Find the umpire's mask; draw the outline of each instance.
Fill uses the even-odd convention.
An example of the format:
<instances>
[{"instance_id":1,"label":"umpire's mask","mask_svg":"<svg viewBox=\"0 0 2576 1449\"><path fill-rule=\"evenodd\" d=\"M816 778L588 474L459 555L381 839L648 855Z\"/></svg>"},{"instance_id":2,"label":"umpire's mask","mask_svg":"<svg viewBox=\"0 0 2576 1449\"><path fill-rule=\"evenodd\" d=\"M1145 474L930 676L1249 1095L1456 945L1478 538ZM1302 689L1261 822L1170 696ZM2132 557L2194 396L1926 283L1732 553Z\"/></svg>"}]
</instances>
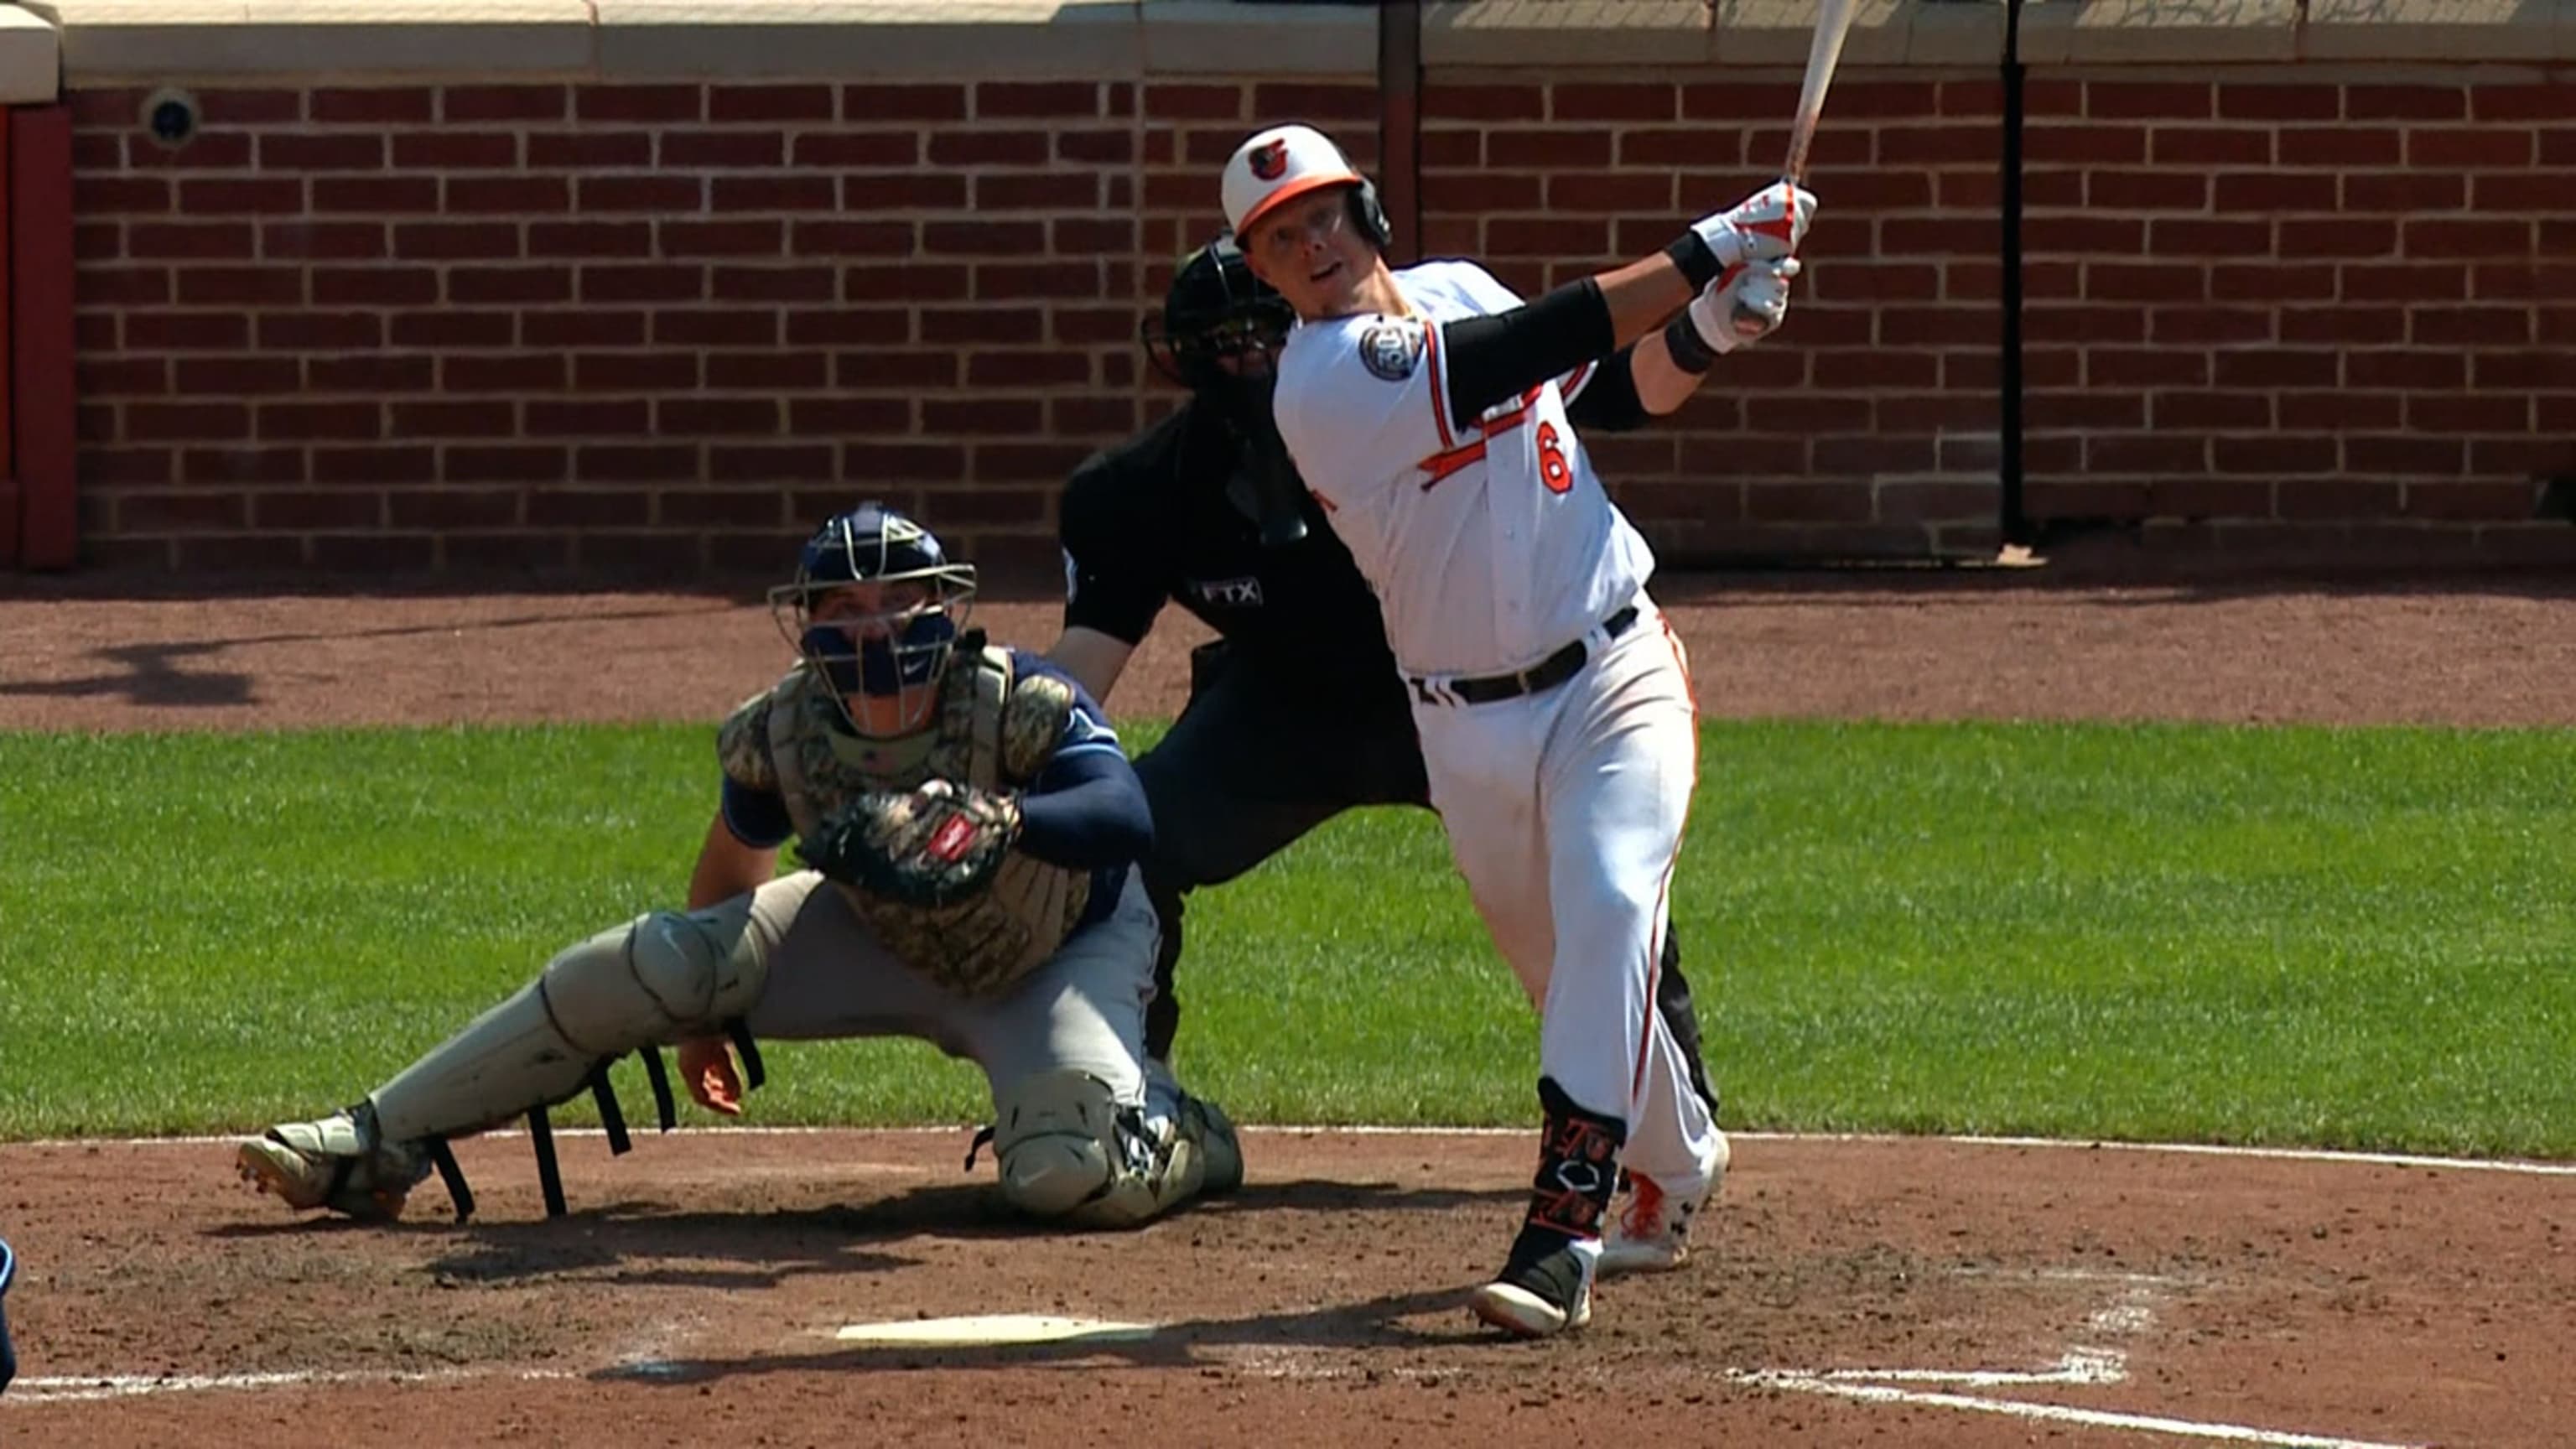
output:
<instances>
[{"instance_id":1,"label":"umpire's mask","mask_svg":"<svg viewBox=\"0 0 2576 1449\"><path fill-rule=\"evenodd\" d=\"M1259 526L1263 543L1278 546L1304 537L1303 489L1275 427L1272 402L1277 356L1295 319L1292 307L1253 273L1230 234L1222 234L1179 264L1161 310L1140 323L1140 340L1156 369L1191 390L1203 408L1215 413L1248 448L1228 491L1242 490L1238 503Z\"/></svg>"}]
</instances>

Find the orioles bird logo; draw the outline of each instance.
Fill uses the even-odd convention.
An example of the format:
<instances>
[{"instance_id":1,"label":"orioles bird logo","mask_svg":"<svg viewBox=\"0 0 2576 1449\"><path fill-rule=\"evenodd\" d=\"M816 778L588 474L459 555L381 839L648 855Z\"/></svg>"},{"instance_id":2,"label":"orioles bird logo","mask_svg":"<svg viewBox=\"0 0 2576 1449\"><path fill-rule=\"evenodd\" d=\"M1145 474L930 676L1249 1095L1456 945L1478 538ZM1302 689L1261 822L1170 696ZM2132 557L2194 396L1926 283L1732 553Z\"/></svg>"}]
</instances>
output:
<instances>
[{"instance_id":1,"label":"orioles bird logo","mask_svg":"<svg viewBox=\"0 0 2576 1449\"><path fill-rule=\"evenodd\" d=\"M1249 168L1255 178L1266 182L1278 180L1286 170L1285 140L1281 138L1256 149L1248 157Z\"/></svg>"}]
</instances>

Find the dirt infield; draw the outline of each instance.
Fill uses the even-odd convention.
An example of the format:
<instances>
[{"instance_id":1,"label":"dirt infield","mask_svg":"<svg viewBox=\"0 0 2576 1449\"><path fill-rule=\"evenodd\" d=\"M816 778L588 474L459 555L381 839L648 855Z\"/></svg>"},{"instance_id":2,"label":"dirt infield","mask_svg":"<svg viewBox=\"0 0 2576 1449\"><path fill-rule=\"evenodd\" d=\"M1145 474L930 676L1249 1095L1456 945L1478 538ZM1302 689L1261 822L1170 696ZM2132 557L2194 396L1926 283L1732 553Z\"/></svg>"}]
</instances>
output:
<instances>
[{"instance_id":1,"label":"dirt infield","mask_svg":"<svg viewBox=\"0 0 2576 1449\"><path fill-rule=\"evenodd\" d=\"M1029 1236L1000 1220L958 1133L759 1134L692 1127L612 1162L595 1136L566 1141L572 1219L543 1220L523 1139L465 1143L482 1212L460 1229L433 1185L392 1231L297 1221L234 1187L220 1142L0 1147L0 1226L25 1259L10 1305L27 1377L0 1402L0 1445L242 1442L481 1444L1749 1444L2565 1444L2576 1427L2576 1175L2445 1165L1922 1141L1749 1140L1684 1272L1605 1285L1592 1331L1553 1344L1507 1344L1471 1326L1462 1299L1505 1241L1530 1165L1522 1136L1254 1131L1245 1192L1132 1235ZM2207 581L2080 588L2040 574L1682 579L1660 588L1690 648L1703 711L1720 716L2123 718L2561 725L2576 721L2576 586L2533 578L2318 585ZM213 600L81 579L34 597L0 595L0 728L184 729L548 719L713 719L785 658L765 612L735 596L521 590L460 597L251 589ZM1140 1339L972 1349L843 1343L838 1326L1009 1312L1152 1325ZM1121 715L1171 713L1194 630L1158 635L1112 704ZM996 603L980 615L1002 638L1043 647L1055 617L1046 603Z\"/></svg>"}]
</instances>

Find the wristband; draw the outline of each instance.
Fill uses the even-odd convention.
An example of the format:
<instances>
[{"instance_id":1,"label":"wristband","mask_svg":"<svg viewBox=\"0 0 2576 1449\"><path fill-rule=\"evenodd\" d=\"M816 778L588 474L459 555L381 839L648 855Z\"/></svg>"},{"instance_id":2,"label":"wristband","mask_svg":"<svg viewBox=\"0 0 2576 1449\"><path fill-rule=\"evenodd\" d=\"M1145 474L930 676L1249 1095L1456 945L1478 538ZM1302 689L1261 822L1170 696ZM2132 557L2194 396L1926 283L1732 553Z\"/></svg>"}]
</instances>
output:
<instances>
[{"instance_id":1,"label":"wristband","mask_svg":"<svg viewBox=\"0 0 2576 1449\"><path fill-rule=\"evenodd\" d=\"M1694 292L1703 289L1722 273L1723 265L1705 238L1695 230L1689 230L1665 249L1665 255L1674 262Z\"/></svg>"},{"instance_id":2,"label":"wristband","mask_svg":"<svg viewBox=\"0 0 2576 1449\"><path fill-rule=\"evenodd\" d=\"M1685 309L1672 320L1663 331L1668 352L1676 367L1687 374L1700 375L1709 371L1718 355L1703 339L1691 321L1689 311Z\"/></svg>"}]
</instances>

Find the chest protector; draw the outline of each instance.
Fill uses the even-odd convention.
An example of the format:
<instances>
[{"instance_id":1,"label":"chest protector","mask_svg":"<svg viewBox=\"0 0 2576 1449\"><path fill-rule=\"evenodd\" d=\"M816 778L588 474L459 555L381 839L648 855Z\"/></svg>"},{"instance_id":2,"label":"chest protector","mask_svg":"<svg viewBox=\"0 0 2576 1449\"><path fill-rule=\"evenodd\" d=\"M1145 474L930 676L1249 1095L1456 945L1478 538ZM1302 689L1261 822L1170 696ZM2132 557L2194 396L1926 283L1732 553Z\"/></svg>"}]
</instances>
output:
<instances>
[{"instance_id":1,"label":"chest protector","mask_svg":"<svg viewBox=\"0 0 2576 1449\"><path fill-rule=\"evenodd\" d=\"M1048 763L1071 718L1074 694L1062 681L1044 676L1015 677L1010 654L970 632L942 674L934 727L900 741L870 741L850 734L829 685L803 663L733 713L719 730L719 751L727 775L747 787L778 791L800 836L810 837L852 798L875 791L907 791L934 777L1002 794L1023 790ZM1048 864L1014 850L1005 859L987 892L940 908L905 905L840 882L830 882L887 949L906 965L965 996L998 994L1050 959L1083 916L1091 895L1092 873Z\"/></svg>"}]
</instances>

